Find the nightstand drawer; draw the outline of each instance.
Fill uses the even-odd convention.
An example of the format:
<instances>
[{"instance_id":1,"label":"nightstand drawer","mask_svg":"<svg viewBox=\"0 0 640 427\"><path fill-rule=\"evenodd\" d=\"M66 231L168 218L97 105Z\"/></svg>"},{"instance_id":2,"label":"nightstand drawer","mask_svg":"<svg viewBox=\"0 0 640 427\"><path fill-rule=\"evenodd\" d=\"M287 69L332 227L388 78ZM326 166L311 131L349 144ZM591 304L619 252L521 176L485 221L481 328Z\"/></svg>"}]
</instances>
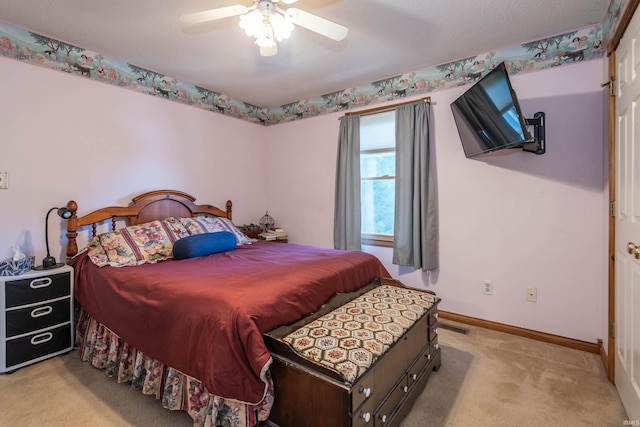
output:
<instances>
[{"instance_id":1,"label":"nightstand drawer","mask_svg":"<svg viewBox=\"0 0 640 427\"><path fill-rule=\"evenodd\" d=\"M10 367L45 356L66 350L72 348L71 337L72 337L70 324L66 324L49 330L42 331L26 336L14 339L10 339L6 341L6 366Z\"/></svg>"},{"instance_id":2,"label":"nightstand drawer","mask_svg":"<svg viewBox=\"0 0 640 427\"><path fill-rule=\"evenodd\" d=\"M5 282L5 288L6 308L8 308L30 304L57 298L71 295L71 281L70 272L41 277L38 277L8 281Z\"/></svg>"},{"instance_id":3,"label":"nightstand drawer","mask_svg":"<svg viewBox=\"0 0 640 427\"><path fill-rule=\"evenodd\" d=\"M61 300L41 304L8 311L6 313L6 337L8 338L60 324L71 320L71 301L68 297Z\"/></svg>"}]
</instances>

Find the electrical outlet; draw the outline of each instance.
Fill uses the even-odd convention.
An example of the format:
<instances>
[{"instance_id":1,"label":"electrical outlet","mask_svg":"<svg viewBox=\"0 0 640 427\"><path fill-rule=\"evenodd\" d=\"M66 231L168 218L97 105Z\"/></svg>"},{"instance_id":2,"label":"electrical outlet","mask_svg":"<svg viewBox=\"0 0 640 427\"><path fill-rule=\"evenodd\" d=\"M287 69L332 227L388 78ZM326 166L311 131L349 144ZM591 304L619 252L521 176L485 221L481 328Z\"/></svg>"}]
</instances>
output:
<instances>
[{"instance_id":1,"label":"electrical outlet","mask_svg":"<svg viewBox=\"0 0 640 427\"><path fill-rule=\"evenodd\" d=\"M483 293L486 295L492 295L493 291L493 284L492 280L484 280L483 283Z\"/></svg>"},{"instance_id":2,"label":"electrical outlet","mask_svg":"<svg viewBox=\"0 0 640 427\"><path fill-rule=\"evenodd\" d=\"M529 287L531 288L526 288L526 301L533 302L537 302L537 288L533 287Z\"/></svg>"},{"instance_id":3,"label":"electrical outlet","mask_svg":"<svg viewBox=\"0 0 640 427\"><path fill-rule=\"evenodd\" d=\"M0 172L0 189L8 189L8 172L6 171L2 171L4 172Z\"/></svg>"}]
</instances>

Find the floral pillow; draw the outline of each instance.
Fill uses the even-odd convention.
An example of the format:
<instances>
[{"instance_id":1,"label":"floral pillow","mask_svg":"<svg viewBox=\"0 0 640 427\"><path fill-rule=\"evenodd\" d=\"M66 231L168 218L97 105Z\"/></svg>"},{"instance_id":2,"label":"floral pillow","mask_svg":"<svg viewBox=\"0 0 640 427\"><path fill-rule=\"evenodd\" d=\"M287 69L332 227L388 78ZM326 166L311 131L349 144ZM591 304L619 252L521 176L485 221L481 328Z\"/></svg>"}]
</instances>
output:
<instances>
[{"instance_id":1,"label":"floral pillow","mask_svg":"<svg viewBox=\"0 0 640 427\"><path fill-rule=\"evenodd\" d=\"M88 254L93 263L99 266L111 265L116 267L138 265L145 263L153 263L172 258L173 244L179 239L189 235L188 231L180 222L173 218L167 218L146 223L127 227L116 231L104 233L92 238L88 245Z\"/></svg>"},{"instance_id":2,"label":"floral pillow","mask_svg":"<svg viewBox=\"0 0 640 427\"><path fill-rule=\"evenodd\" d=\"M235 226L232 221L226 218L218 217L195 217L193 218L179 218L179 220L186 229L190 235L223 231L227 231L233 233L236 239L237 245L242 245L251 244L257 240L248 237Z\"/></svg>"},{"instance_id":3,"label":"floral pillow","mask_svg":"<svg viewBox=\"0 0 640 427\"><path fill-rule=\"evenodd\" d=\"M175 217L168 217L163 220L163 226L167 228L167 229L174 237L173 241L175 241L190 235L188 231L179 219Z\"/></svg>"}]
</instances>

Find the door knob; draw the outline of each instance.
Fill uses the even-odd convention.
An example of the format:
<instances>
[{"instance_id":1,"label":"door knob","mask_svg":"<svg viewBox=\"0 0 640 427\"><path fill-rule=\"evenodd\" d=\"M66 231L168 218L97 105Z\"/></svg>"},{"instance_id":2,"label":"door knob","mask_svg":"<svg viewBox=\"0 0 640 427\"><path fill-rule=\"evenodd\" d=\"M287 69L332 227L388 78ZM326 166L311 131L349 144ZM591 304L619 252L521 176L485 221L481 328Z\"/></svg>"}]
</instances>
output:
<instances>
[{"instance_id":1,"label":"door knob","mask_svg":"<svg viewBox=\"0 0 640 427\"><path fill-rule=\"evenodd\" d=\"M636 249L636 245L632 242L629 242L627 246L627 250L629 254L633 254Z\"/></svg>"},{"instance_id":2,"label":"door knob","mask_svg":"<svg viewBox=\"0 0 640 427\"><path fill-rule=\"evenodd\" d=\"M628 253L634 256L634 258L640 260L640 246L638 246L632 242L629 242L627 246Z\"/></svg>"}]
</instances>

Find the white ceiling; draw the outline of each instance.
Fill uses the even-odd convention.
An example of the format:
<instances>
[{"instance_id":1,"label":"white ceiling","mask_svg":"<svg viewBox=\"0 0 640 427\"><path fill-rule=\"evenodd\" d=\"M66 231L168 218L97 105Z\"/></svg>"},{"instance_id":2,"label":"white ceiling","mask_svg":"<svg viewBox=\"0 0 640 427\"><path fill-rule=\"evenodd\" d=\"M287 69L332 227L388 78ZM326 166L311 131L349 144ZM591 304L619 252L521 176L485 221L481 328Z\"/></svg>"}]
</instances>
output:
<instances>
[{"instance_id":1,"label":"white ceiling","mask_svg":"<svg viewBox=\"0 0 640 427\"><path fill-rule=\"evenodd\" d=\"M299 0L294 6L349 27L350 32L344 41L335 42L298 26L291 37L278 44L279 53L272 57L261 57L257 47L238 25L238 16L190 27L177 18L182 14L237 4L252 5L252 0L3 0L0 4L0 20L16 26L205 88L260 107L273 107L376 81L381 79L603 22L610 0L313 0Z\"/></svg>"}]
</instances>

